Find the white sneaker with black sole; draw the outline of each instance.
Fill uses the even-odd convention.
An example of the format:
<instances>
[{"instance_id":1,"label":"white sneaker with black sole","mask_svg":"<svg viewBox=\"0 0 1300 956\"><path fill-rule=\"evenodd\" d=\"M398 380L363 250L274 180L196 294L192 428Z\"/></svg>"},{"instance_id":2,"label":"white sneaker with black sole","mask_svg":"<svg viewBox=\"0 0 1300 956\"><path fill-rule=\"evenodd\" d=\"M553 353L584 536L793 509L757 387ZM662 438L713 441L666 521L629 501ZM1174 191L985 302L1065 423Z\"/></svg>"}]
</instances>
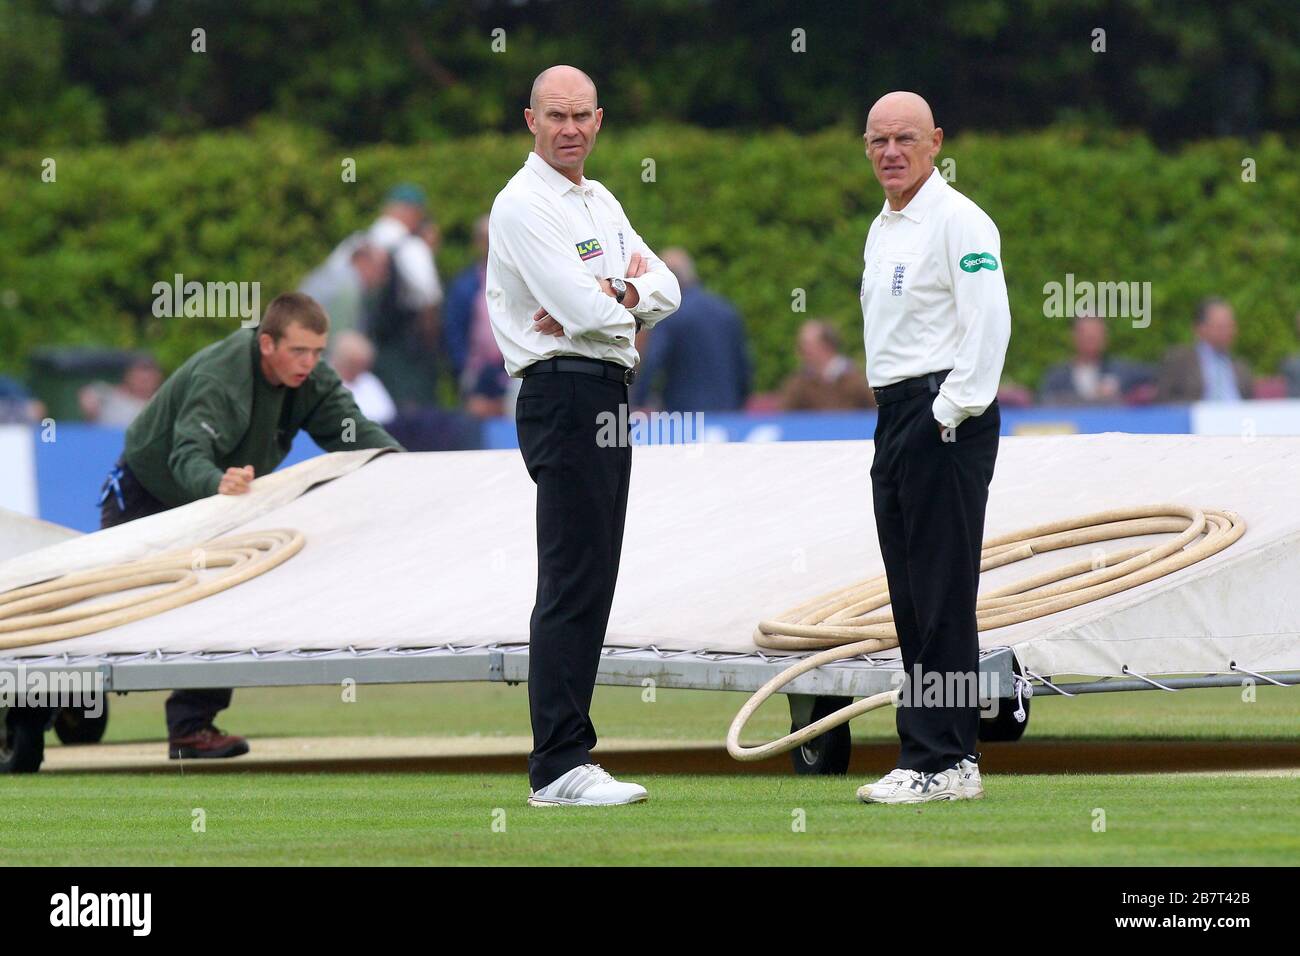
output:
<instances>
[{"instance_id":1,"label":"white sneaker with black sole","mask_svg":"<svg viewBox=\"0 0 1300 956\"><path fill-rule=\"evenodd\" d=\"M857 792L858 799L865 803L906 804L983 798L984 793L977 763L965 758L949 769L933 773L897 768L874 784L861 787Z\"/></svg>"},{"instance_id":2,"label":"white sneaker with black sole","mask_svg":"<svg viewBox=\"0 0 1300 956\"><path fill-rule=\"evenodd\" d=\"M648 795L644 787L631 783L619 782L597 764L586 764L574 768L551 783L535 791L530 791L528 804L535 807L556 806L606 806L627 804L645 801Z\"/></svg>"}]
</instances>

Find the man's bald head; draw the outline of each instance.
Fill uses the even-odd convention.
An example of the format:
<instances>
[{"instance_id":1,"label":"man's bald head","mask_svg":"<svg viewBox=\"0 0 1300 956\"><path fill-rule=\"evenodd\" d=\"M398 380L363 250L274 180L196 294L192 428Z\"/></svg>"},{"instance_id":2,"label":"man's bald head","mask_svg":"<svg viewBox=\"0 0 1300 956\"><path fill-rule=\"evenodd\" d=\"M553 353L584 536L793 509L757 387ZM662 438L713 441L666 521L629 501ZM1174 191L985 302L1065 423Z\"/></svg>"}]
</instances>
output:
<instances>
[{"instance_id":1,"label":"man's bald head","mask_svg":"<svg viewBox=\"0 0 1300 956\"><path fill-rule=\"evenodd\" d=\"M923 132L931 131L935 128L932 111L926 100L916 93L905 91L895 91L886 94L877 100L869 112L867 126L872 127L873 119L880 123L895 120L901 120L911 123Z\"/></svg>"},{"instance_id":2,"label":"man's bald head","mask_svg":"<svg viewBox=\"0 0 1300 956\"><path fill-rule=\"evenodd\" d=\"M530 97L530 106L524 112L528 127L535 137L534 151L552 167L574 183L582 183L584 161L591 151L601 124L603 112L597 105L596 85L587 74L573 66L557 65L544 70L534 81Z\"/></svg>"},{"instance_id":3,"label":"man's bald head","mask_svg":"<svg viewBox=\"0 0 1300 956\"><path fill-rule=\"evenodd\" d=\"M584 86L590 91L593 107L596 103L597 93L594 81L584 72L578 68L566 65L556 65L543 70L535 79L531 89L529 107L535 112L539 107L539 94L554 85L567 92L576 86Z\"/></svg>"},{"instance_id":4,"label":"man's bald head","mask_svg":"<svg viewBox=\"0 0 1300 956\"><path fill-rule=\"evenodd\" d=\"M927 102L920 96L912 92L894 91L879 98L869 111L864 138L867 154L877 178L883 187L891 209L902 209L920 189L932 173L934 162L942 144L943 131L935 126L932 112Z\"/></svg>"}]
</instances>

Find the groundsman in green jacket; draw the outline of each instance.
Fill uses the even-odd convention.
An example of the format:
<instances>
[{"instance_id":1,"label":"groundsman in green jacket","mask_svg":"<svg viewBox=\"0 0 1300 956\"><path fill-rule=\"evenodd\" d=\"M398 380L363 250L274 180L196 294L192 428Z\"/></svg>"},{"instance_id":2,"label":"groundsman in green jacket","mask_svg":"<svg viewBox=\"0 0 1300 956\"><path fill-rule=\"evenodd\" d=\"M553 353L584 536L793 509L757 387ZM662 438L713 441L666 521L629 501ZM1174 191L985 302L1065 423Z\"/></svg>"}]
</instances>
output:
<instances>
[{"instance_id":1,"label":"groundsman in green jacket","mask_svg":"<svg viewBox=\"0 0 1300 956\"><path fill-rule=\"evenodd\" d=\"M253 478L272 472L288 454L297 431L305 429L323 450L334 451L401 446L380 426L365 417L335 371L320 360L327 343L329 319L315 299L301 293L285 293L270 302L258 329L241 329L195 353L172 374L126 432L124 460L144 489L170 508L218 493L239 494L247 491Z\"/></svg>"}]
</instances>

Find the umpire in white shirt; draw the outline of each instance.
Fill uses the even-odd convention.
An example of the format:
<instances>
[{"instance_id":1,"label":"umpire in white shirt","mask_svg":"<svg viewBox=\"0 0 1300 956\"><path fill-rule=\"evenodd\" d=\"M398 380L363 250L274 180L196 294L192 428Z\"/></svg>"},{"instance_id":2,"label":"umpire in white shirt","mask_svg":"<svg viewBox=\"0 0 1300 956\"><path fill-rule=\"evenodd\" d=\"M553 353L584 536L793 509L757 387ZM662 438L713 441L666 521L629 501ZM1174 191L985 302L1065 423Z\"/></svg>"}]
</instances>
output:
<instances>
[{"instance_id":1,"label":"umpire in white shirt","mask_svg":"<svg viewBox=\"0 0 1300 956\"><path fill-rule=\"evenodd\" d=\"M524 462L537 487L538 581L531 622L528 688L534 743L529 759L530 805L626 804L646 799L644 787L615 780L589 759L597 738L589 711L619 567L631 467L626 425L613 443L607 437L619 427L638 359L633 340L637 331L670 315L681 302L677 280L635 232L614 195L582 173L603 119L594 84L581 70L557 65L537 76L524 116L536 142L523 167L497 196L490 215L486 295L492 326L509 375L523 378L516 406L517 431Z\"/></svg>"},{"instance_id":2,"label":"umpire in white shirt","mask_svg":"<svg viewBox=\"0 0 1300 956\"><path fill-rule=\"evenodd\" d=\"M882 97L870 110L865 135L866 153L887 198L867 237L861 290L867 373L879 407L871 473L876 526L907 680L895 718L901 745L898 769L857 793L864 802L907 803L976 798L984 795L977 765L978 700L964 691L976 687L979 650L975 610L987 498L999 444L1000 416L996 395L1010 335L1010 316L997 226L976 204L948 185L933 165L943 138L924 99L914 93L896 92ZM923 690L944 688L940 706L931 706L934 698Z\"/></svg>"}]
</instances>

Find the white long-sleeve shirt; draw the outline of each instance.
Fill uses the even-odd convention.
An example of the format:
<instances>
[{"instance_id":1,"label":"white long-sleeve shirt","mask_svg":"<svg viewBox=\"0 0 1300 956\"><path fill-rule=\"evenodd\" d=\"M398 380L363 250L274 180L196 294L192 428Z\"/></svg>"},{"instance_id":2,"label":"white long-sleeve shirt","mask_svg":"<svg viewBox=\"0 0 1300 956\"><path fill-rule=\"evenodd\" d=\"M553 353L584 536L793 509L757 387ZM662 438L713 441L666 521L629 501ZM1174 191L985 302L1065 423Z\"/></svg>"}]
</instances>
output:
<instances>
[{"instance_id":1,"label":"white long-sleeve shirt","mask_svg":"<svg viewBox=\"0 0 1300 956\"><path fill-rule=\"evenodd\" d=\"M369 419L381 425L388 425L397 415L397 410L390 394L380 379L369 371L363 371L351 380L342 380L344 385L351 392L359 410Z\"/></svg>"},{"instance_id":2,"label":"white long-sleeve shirt","mask_svg":"<svg viewBox=\"0 0 1300 956\"><path fill-rule=\"evenodd\" d=\"M409 309L420 310L439 305L443 299L443 292L432 250L422 237L412 234L403 222L391 216L381 216L372 226L367 236L368 241L385 250L390 255L391 265L397 272L400 281L398 295L400 304Z\"/></svg>"},{"instance_id":3,"label":"white long-sleeve shirt","mask_svg":"<svg viewBox=\"0 0 1300 956\"><path fill-rule=\"evenodd\" d=\"M637 317L650 327L676 310L681 303L678 281L631 226L619 202L601 183L587 179L576 185L534 153L498 195L491 210L485 293L493 330L510 375L518 376L527 365L554 356L578 356L614 362L632 368L640 359L634 345ZM639 303L630 311L600 289L598 278L624 277L630 257L638 251L645 259L649 270L640 278L624 280L638 291ZM564 328L564 336L547 335L533 330L533 314L542 307Z\"/></svg>"},{"instance_id":4,"label":"white long-sleeve shirt","mask_svg":"<svg viewBox=\"0 0 1300 956\"><path fill-rule=\"evenodd\" d=\"M933 417L945 427L955 427L968 417L982 414L996 397L1010 336L1010 312L1001 258L1000 237L994 222L972 201L951 187L936 170L902 210L891 211L887 201L871 226L866 240L861 292L867 379L876 388L936 371L951 369L932 404Z\"/></svg>"}]
</instances>

